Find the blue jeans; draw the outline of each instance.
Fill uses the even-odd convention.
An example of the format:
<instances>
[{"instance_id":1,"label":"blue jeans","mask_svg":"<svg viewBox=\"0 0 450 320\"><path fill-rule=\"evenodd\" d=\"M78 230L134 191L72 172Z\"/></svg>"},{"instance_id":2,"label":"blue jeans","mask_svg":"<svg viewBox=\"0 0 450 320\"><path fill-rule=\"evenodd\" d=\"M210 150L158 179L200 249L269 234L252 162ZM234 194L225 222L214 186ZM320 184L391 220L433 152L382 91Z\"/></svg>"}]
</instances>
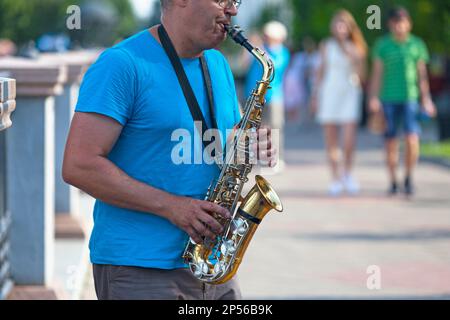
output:
<instances>
[{"instance_id":1,"label":"blue jeans","mask_svg":"<svg viewBox=\"0 0 450 320\"><path fill-rule=\"evenodd\" d=\"M383 102L383 107L386 124L385 134L384 135L386 139L392 139L397 137L398 133L398 129L401 123L403 126L403 132L407 135L415 134L419 135L421 131L419 122L418 117L420 106L417 101L412 101L408 102L395 103L387 102Z\"/></svg>"}]
</instances>

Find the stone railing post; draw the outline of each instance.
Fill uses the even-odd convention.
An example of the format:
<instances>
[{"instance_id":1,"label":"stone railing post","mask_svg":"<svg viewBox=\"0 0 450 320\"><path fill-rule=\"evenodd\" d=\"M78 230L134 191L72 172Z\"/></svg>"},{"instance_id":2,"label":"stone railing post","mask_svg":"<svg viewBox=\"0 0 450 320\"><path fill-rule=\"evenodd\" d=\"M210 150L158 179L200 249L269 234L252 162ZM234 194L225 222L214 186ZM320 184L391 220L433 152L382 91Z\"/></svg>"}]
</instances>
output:
<instances>
[{"instance_id":1,"label":"stone railing post","mask_svg":"<svg viewBox=\"0 0 450 320\"><path fill-rule=\"evenodd\" d=\"M12 287L12 283L10 273L10 246L9 239L10 235L11 213L7 208L6 199L6 148L5 129L9 128L12 124L10 116L15 108L15 80L1 77L0 74L0 300L5 299L9 293Z\"/></svg>"},{"instance_id":2,"label":"stone railing post","mask_svg":"<svg viewBox=\"0 0 450 320\"><path fill-rule=\"evenodd\" d=\"M85 51L76 51L58 54L42 54L39 60L58 64L63 66L67 66L68 72L68 77L62 95L55 97L55 210L56 214L55 229L55 234L57 238L84 238L84 232L82 222L79 215L80 191L72 186L65 183L62 178L62 168L65 146L70 126L78 96L80 83L85 72L98 56L99 52L83 50Z\"/></svg>"},{"instance_id":3,"label":"stone railing post","mask_svg":"<svg viewBox=\"0 0 450 320\"><path fill-rule=\"evenodd\" d=\"M5 58L0 60L0 71L8 71L17 82L17 107L14 113L14 125L6 131L7 195L7 203L12 216L10 243L11 243L11 273L14 282L19 285L39 285L48 286L53 279L54 255L54 156L55 95L61 94L67 77L67 68L55 64L17 58Z\"/></svg>"}]
</instances>

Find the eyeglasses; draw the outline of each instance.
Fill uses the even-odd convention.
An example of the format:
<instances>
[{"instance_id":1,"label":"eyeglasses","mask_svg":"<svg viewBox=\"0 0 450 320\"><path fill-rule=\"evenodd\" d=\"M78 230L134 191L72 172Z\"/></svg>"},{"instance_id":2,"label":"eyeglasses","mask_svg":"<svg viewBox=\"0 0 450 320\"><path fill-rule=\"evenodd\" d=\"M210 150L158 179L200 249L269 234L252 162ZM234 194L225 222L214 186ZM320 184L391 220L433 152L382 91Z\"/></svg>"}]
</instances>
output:
<instances>
[{"instance_id":1,"label":"eyeglasses","mask_svg":"<svg viewBox=\"0 0 450 320\"><path fill-rule=\"evenodd\" d=\"M229 9L234 5L236 8L237 9L240 7L242 0L216 0L216 1L221 7L225 9Z\"/></svg>"}]
</instances>

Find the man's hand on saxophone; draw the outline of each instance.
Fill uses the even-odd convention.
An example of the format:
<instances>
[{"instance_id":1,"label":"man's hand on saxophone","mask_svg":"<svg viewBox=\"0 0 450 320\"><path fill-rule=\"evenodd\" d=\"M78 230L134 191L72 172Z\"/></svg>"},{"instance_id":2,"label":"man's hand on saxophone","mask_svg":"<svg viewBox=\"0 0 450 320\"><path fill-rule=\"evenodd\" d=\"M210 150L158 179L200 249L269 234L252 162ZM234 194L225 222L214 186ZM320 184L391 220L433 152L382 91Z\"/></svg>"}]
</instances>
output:
<instances>
[{"instance_id":1,"label":"man's hand on saxophone","mask_svg":"<svg viewBox=\"0 0 450 320\"><path fill-rule=\"evenodd\" d=\"M266 126L262 126L257 132L257 140L258 138L257 144L253 144L253 148L254 152L258 155L258 160L260 165L264 166L275 167L277 163L278 157L278 150L276 147L272 137L272 130Z\"/></svg>"},{"instance_id":2,"label":"man's hand on saxophone","mask_svg":"<svg viewBox=\"0 0 450 320\"><path fill-rule=\"evenodd\" d=\"M168 216L170 221L177 226L189 234L190 237L197 243L202 243L205 236L208 239L213 240L223 231L223 227L221 225L212 215L217 214L226 219L230 219L231 215L228 210L212 202L183 197L174 196L176 197L170 203Z\"/></svg>"}]
</instances>

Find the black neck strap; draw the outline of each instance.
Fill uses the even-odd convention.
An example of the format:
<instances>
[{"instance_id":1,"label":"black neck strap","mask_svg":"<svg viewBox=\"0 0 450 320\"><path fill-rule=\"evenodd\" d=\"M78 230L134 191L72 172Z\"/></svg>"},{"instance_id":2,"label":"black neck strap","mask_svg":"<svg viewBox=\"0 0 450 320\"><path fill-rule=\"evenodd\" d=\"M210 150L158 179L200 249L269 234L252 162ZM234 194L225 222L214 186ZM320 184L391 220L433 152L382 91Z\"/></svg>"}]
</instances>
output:
<instances>
[{"instance_id":1,"label":"black neck strap","mask_svg":"<svg viewBox=\"0 0 450 320\"><path fill-rule=\"evenodd\" d=\"M167 32L161 23L158 29L158 34L162 45L175 71L189 108L194 121L198 121L202 123L202 130L198 129L205 148L209 145L203 138L205 131L209 128L190 84L179 57ZM211 123L214 129L218 129L217 124L214 107L214 100L211 79L207 63L204 56L200 56L200 61L204 81L208 96L209 107L211 118ZM217 143L220 141L215 141L212 143ZM221 150L220 146L219 150Z\"/></svg>"}]
</instances>

